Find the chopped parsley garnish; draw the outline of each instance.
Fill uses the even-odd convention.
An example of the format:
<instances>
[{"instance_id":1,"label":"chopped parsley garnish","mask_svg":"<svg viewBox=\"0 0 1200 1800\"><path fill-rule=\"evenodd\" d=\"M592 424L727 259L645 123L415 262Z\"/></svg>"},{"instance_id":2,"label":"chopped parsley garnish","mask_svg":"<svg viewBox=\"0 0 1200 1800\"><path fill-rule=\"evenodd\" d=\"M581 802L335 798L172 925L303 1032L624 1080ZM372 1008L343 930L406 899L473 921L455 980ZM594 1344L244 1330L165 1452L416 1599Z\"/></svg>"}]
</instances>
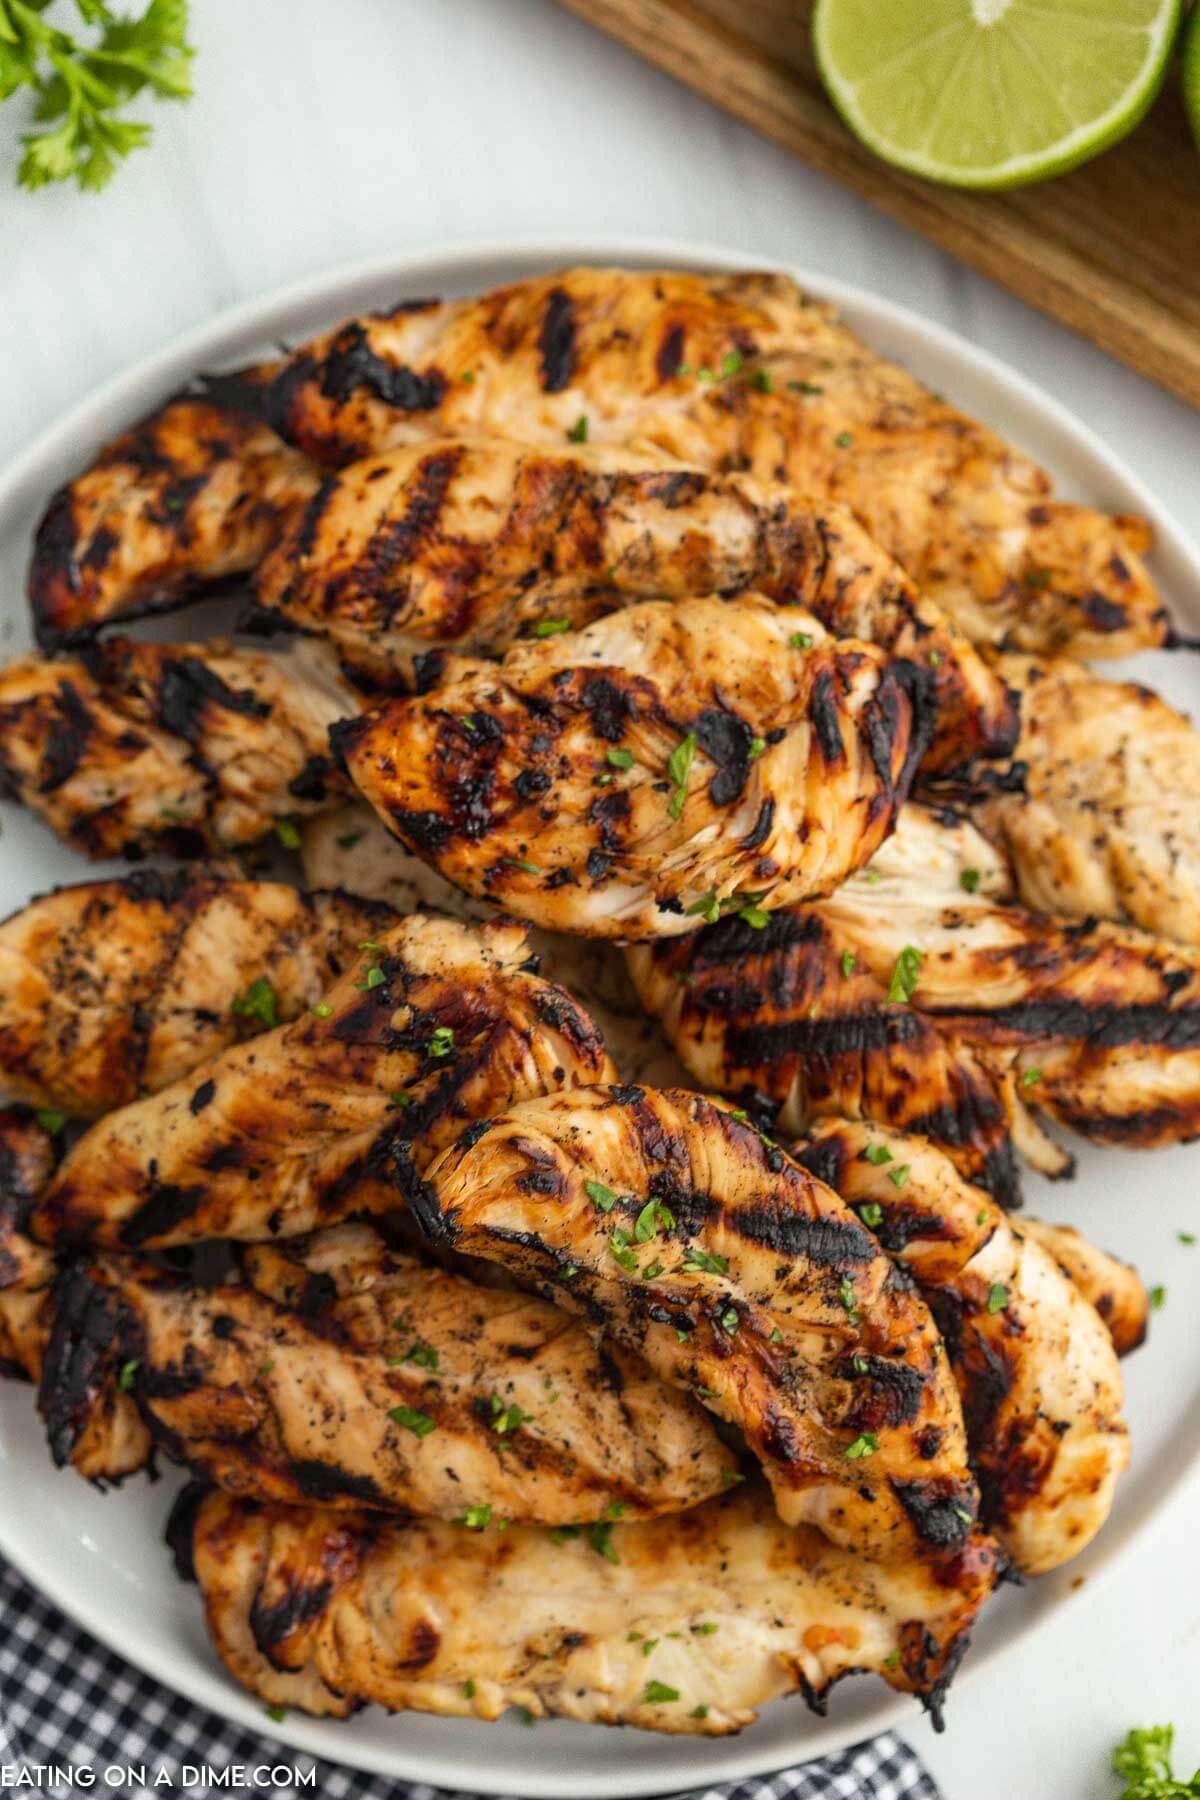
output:
<instances>
[{"instance_id":1,"label":"chopped parsley garnish","mask_svg":"<svg viewBox=\"0 0 1200 1800\"><path fill-rule=\"evenodd\" d=\"M618 1226L613 1232L610 1241L611 1253L618 1264L628 1272L636 1272L638 1268L636 1256L629 1247L632 1241L629 1232Z\"/></svg>"},{"instance_id":2,"label":"chopped parsley garnish","mask_svg":"<svg viewBox=\"0 0 1200 1800\"><path fill-rule=\"evenodd\" d=\"M811 634L800 632L795 632L790 635L788 640L789 646L795 649L807 650L813 647L815 640Z\"/></svg>"},{"instance_id":3,"label":"chopped parsley garnish","mask_svg":"<svg viewBox=\"0 0 1200 1800\"><path fill-rule=\"evenodd\" d=\"M391 1092L388 1097L391 1105L402 1109L407 1107L411 1102L411 1096L403 1092Z\"/></svg>"},{"instance_id":4,"label":"chopped parsley garnish","mask_svg":"<svg viewBox=\"0 0 1200 1800\"><path fill-rule=\"evenodd\" d=\"M861 1312L856 1308L854 1288L848 1276L843 1276L840 1284L839 1293L840 1302L847 1313L850 1323L855 1324L861 1320Z\"/></svg>"},{"instance_id":5,"label":"chopped parsley garnish","mask_svg":"<svg viewBox=\"0 0 1200 1800\"><path fill-rule=\"evenodd\" d=\"M1021 1071L1020 1081L1022 1086L1031 1086L1036 1084L1042 1079L1042 1070L1038 1067L1027 1067Z\"/></svg>"},{"instance_id":6,"label":"chopped parsley garnish","mask_svg":"<svg viewBox=\"0 0 1200 1800\"><path fill-rule=\"evenodd\" d=\"M516 1402L505 1406L498 1396L493 1395L491 1402L493 1413L493 1429L497 1434L502 1435L517 1431L523 1422L528 1422L531 1415L525 1414Z\"/></svg>"},{"instance_id":7,"label":"chopped parsley garnish","mask_svg":"<svg viewBox=\"0 0 1200 1800\"><path fill-rule=\"evenodd\" d=\"M664 1265L658 1260L654 1259L641 1270L641 1280L656 1280L663 1272Z\"/></svg>"},{"instance_id":8,"label":"chopped parsley garnish","mask_svg":"<svg viewBox=\"0 0 1200 1800\"><path fill-rule=\"evenodd\" d=\"M763 738L756 736L752 740L748 752L748 760L755 760L763 754L766 746Z\"/></svg>"},{"instance_id":9,"label":"chopped parsley garnish","mask_svg":"<svg viewBox=\"0 0 1200 1800\"><path fill-rule=\"evenodd\" d=\"M542 874L541 866L526 860L510 857L505 857L500 860L505 865L530 874Z\"/></svg>"},{"instance_id":10,"label":"chopped parsley garnish","mask_svg":"<svg viewBox=\"0 0 1200 1800\"><path fill-rule=\"evenodd\" d=\"M1149 1291L1149 1303L1152 1309L1159 1310L1165 1305L1166 1294L1166 1287L1158 1284Z\"/></svg>"},{"instance_id":11,"label":"chopped parsley garnish","mask_svg":"<svg viewBox=\"0 0 1200 1800\"><path fill-rule=\"evenodd\" d=\"M576 443L584 443L588 441L589 422L587 414L582 414L567 433L569 441Z\"/></svg>"},{"instance_id":12,"label":"chopped parsley garnish","mask_svg":"<svg viewBox=\"0 0 1200 1800\"><path fill-rule=\"evenodd\" d=\"M453 1028L440 1026L433 1031L428 1044L428 1052L432 1057L441 1059L446 1057L453 1051L455 1036Z\"/></svg>"},{"instance_id":13,"label":"chopped parsley garnish","mask_svg":"<svg viewBox=\"0 0 1200 1800\"><path fill-rule=\"evenodd\" d=\"M1190 1246L1195 1244L1197 1240L1195 1234L1187 1231L1178 1231L1177 1236L1178 1240L1181 1244Z\"/></svg>"},{"instance_id":14,"label":"chopped parsley garnish","mask_svg":"<svg viewBox=\"0 0 1200 1800\"><path fill-rule=\"evenodd\" d=\"M724 916L731 913L736 915L741 921L756 929L764 929L770 917L760 904L766 892L736 894L720 899L713 890L688 906L686 910L689 916L701 915L707 924L715 924Z\"/></svg>"},{"instance_id":15,"label":"chopped parsley garnish","mask_svg":"<svg viewBox=\"0 0 1200 1800\"><path fill-rule=\"evenodd\" d=\"M978 868L971 867L962 869L959 876L959 884L967 894L976 892L979 886L981 878L981 872Z\"/></svg>"},{"instance_id":16,"label":"chopped parsley garnish","mask_svg":"<svg viewBox=\"0 0 1200 1800\"><path fill-rule=\"evenodd\" d=\"M740 1471L727 1469L722 1471L722 1486L728 1488L739 1484L745 1480L745 1476Z\"/></svg>"},{"instance_id":17,"label":"chopped parsley garnish","mask_svg":"<svg viewBox=\"0 0 1200 1800\"><path fill-rule=\"evenodd\" d=\"M235 1016L254 1019L268 1029L274 1028L278 1023L278 997L272 984L264 977L259 977L240 995L233 1000L231 1010Z\"/></svg>"},{"instance_id":18,"label":"chopped parsley garnish","mask_svg":"<svg viewBox=\"0 0 1200 1800\"><path fill-rule=\"evenodd\" d=\"M872 1432L863 1432L847 1448L845 1453L847 1460L857 1460L866 1458L878 1452L879 1444L877 1435Z\"/></svg>"},{"instance_id":19,"label":"chopped parsley garnish","mask_svg":"<svg viewBox=\"0 0 1200 1800\"><path fill-rule=\"evenodd\" d=\"M1174 1776L1172 1755L1174 1728L1170 1725L1131 1730L1112 1754L1112 1769L1129 1784L1118 1800L1184 1800L1188 1796L1200 1795L1200 1770L1186 1784Z\"/></svg>"},{"instance_id":20,"label":"chopped parsley garnish","mask_svg":"<svg viewBox=\"0 0 1200 1800\"><path fill-rule=\"evenodd\" d=\"M930 651L928 661L930 669L937 670L941 665L942 661L942 653L935 649Z\"/></svg>"},{"instance_id":21,"label":"chopped parsley garnish","mask_svg":"<svg viewBox=\"0 0 1200 1800\"><path fill-rule=\"evenodd\" d=\"M535 637L544 638L570 631L570 619L563 617L540 619L535 627Z\"/></svg>"},{"instance_id":22,"label":"chopped parsley garnish","mask_svg":"<svg viewBox=\"0 0 1200 1800\"><path fill-rule=\"evenodd\" d=\"M869 1366L865 1358L856 1355L852 1360L852 1367L855 1375L861 1377L867 1375Z\"/></svg>"},{"instance_id":23,"label":"chopped parsley garnish","mask_svg":"<svg viewBox=\"0 0 1200 1800\"><path fill-rule=\"evenodd\" d=\"M694 760L697 743L695 733L688 733L670 754L667 767L673 790L668 809L672 819L679 820L686 801L689 774Z\"/></svg>"},{"instance_id":24,"label":"chopped parsley garnish","mask_svg":"<svg viewBox=\"0 0 1200 1800\"><path fill-rule=\"evenodd\" d=\"M889 1003L907 1003L911 1001L917 987L922 963L922 952L914 946L908 944L900 952L894 965L886 998Z\"/></svg>"},{"instance_id":25,"label":"chopped parsley garnish","mask_svg":"<svg viewBox=\"0 0 1200 1800\"><path fill-rule=\"evenodd\" d=\"M391 1421L411 1432L419 1438L423 1438L436 1429L436 1421L428 1415L402 1404L389 1410L387 1415Z\"/></svg>"},{"instance_id":26,"label":"chopped parsley garnish","mask_svg":"<svg viewBox=\"0 0 1200 1800\"><path fill-rule=\"evenodd\" d=\"M632 754L629 750L621 748L611 748L606 751L606 761L613 767L627 771L633 764L634 759Z\"/></svg>"},{"instance_id":27,"label":"chopped parsley garnish","mask_svg":"<svg viewBox=\"0 0 1200 1800\"><path fill-rule=\"evenodd\" d=\"M844 430L835 437L835 443L839 448L844 449L851 447L853 440L852 434L848 430Z\"/></svg>"},{"instance_id":28,"label":"chopped parsley garnish","mask_svg":"<svg viewBox=\"0 0 1200 1800\"><path fill-rule=\"evenodd\" d=\"M132 1390L140 1363L139 1359L132 1359L127 1361L122 1365L118 1375L117 1382L118 1389L123 1392L128 1392Z\"/></svg>"},{"instance_id":29,"label":"chopped parsley garnish","mask_svg":"<svg viewBox=\"0 0 1200 1800\"><path fill-rule=\"evenodd\" d=\"M377 965L373 965L367 969L364 979L355 983L356 990L364 991L371 991L384 984L386 978L382 969Z\"/></svg>"},{"instance_id":30,"label":"chopped parsley garnish","mask_svg":"<svg viewBox=\"0 0 1200 1800\"><path fill-rule=\"evenodd\" d=\"M287 1716L286 1709L280 1706L276 1706L272 1705L264 1708L264 1716L274 1722L279 1723L284 1721Z\"/></svg>"},{"instance_id":31,"label":"chopped parsley garnish","mask_svg":"<svg viewBox=\"0 0 1200 1800\"><path fill-rule=\"evenodd\" d=\"M729 1306L719 1315L719 1322L723 1330L731 1336L737 1334L740 1324L740 1317L735 1307Z\"/></svg>"},{"instance_id":32,"label":"chopped parsley garnish","mask_svg":"<svg viewBox=\"0 0 1200 1800\"><path fill-rule=\"evenodd\" d=\"M438 1353L434 1347L426 1343L418 1341L405 1353L404 1360L427 1368L435 1372L439 1365Z\"/></svg>"},{"instance_id":33,"label":"chopped parsley garnish","mask_svg":"<svg viewBox=\"0 0 1200 1800\"><path fill-rule=\"evenodd\" d=\"M619 1196L609 1187L605 1183L590 1179L584 1182L585 1191L602 1213L609 1213L617 1203Z\"/></svg>"},{"instance_id":34,"label":"chopped parsley garnish","mask_svg":"<svg viewBox=\"0 0 1200 1800\"><path fill-rule=\"evenodd\" d=\"M1032 568L1025 571L1022 578L1025 585L1030 588L1039 589L1047 587L1053 579L1053 571L1046 568Z\"/></svg>"},{"instance_id":35,"label":"chopped parsley garnish","mask_svg":"<svg viewBox=\"0 0 1200 1800\"><path fill-rule=\"evenodd\" d=\"M888 1179L898 1188L903 1187L907 1182L911 1173L911 1164L901 1164L887 1170Z\"/></svg>"},{"instance_id":36,"label":"chopped parsley garnish","mask_svg":"<svg viewBox=\"0 0 1200 1800\"><path fill-rule=\"evenodd\" d=\"M758 368L751 378L751 385L760 391L768 393L774 391L774 381L769 371L764 368Z\"/></svg>"},{"instance_id":37,"label":"chopped parsley garnish","mask_svg":"<svg viewBox=\"0 0 1200 1800\"><path fill-rule=\"evenodd\" d=\"M704 1636L711 1635L717 1632L719 1628L718 1622L705 1622L692 1627L694 1634Z\"/></svg>"},{"instance_id":38,"label":"chopped parsley garnish","mask_svg":"<svg viewBox=\"0 0 1200 1800\"><path fill-rule=\"evenodd\" d=\"M657 1237L659 1229L668 1232L674 1228L676 1221L675 1216L665 1204L653 1197L642 1209L638 1215L635 1227L635 1237L637 1242L646 1243Z\"/></svg>"},{"instance_id":39,"label":"chopped parsley garnish","mask_svg":"<svg viewBox=\"0 0 1200 1800\"><path fill-rule=\"evenodd\" d=\"M689 1717L699 1720L707 1719L709 1709L707 1705L702 1703L696 1706L689 1715Z\"/></svg>"},{"instance_id":40,"label":"chopped parsley garnish","mask_svg":"<svg viewBox=\"0 0 1200 1800\"><path fill-rule=\"evenodd\" d=\"M873 1229L879 1226L883 1218L883 1208L878 1202L868 1202L859 1206L858 1210L860 1218L864 1224Z\"/></svg>"},{"instance_id":41,"label":"chopped parsley garnish","mask_svg":"<svg viewBox=\"0 0 1200 1800\"><path fill-rule=\"evenodd\" d=\"M717 923L721 916L721 903L715 892L710 892L688 906L686 910L689 916L700 915L705 919L706 923L713 924Z\"/></svg>"},{"instance_id":42,"label":"chopped parsley garnish","mask_svg":"<svg viewBox=\"0 0 1200 1800\"><path fill-rule=\"evenodd\" d=\"M988 1211L986 1207L980 1209L976 1215L975 1223L979 1226L983 1225L988 1220Z\"/></svg>"},{"instance_id":43,"label":"chopped parsley garnish","mask_svg":"<svg viewBox=\"0 0 1200 1800\"><path fill-rule=\"evenodd\" d=\"M1007 1308L1010 1296L1008 1287L1002 1283L994 1283L990 1288L987 1301L987 1311L989 1315L993 1315Z\"/></svg>"},{"instance_id":44,"label":"chopped parsley garnish","mask_svg":"<svg viewBox=\"0 0 1200 1800\"><path fill-rule=\"evenodd\" d=\"M275 826L275 833L280 844L285 848L291 850L299 849L301 845L301 835L295 823L290 819L284 818L276 821Z\"/></svg>"},{"instance_id":45,"label":"chopped parsley garnish","mask_svg":"<svg viewBox=\"0 0 1200 1800\"><path fill-rule=\"evenodd\" d=\"M644 1657L648 1657L660 1641L658 1638L652 1637L644 1640L642 1648L642 1653Z\"/></svg>"},{"instance_id":46,"label":"chopped parsley garnish","mask_svg":"<svg viewBox=\"0 0 1200 1800\"><path fill-rule=\"evenodd\" d=\"M261 1364L259 1370L259 1374L262 1378L268 1376L273 1370L276 1362L272 1359Z\"/></svg>"},{"instance_id":47,"label":"chopped parsley garnish","mask_svg":"<svg viewBox=\"0 0 1200 1800\"><path fill-rule=\"evenodd\" d=\"M381 953L383 946L374 940L368 939L360 942L357 947L361 951L366 951L374 953Z\"/></svg>"},{"instance_id":48,"label":"chopped parsley garnish","mask_svg":"<svg viewBox=\"0 0 1200 1800\"><path fill-rule=\"evenodd\" d=\"M560 1544L570 1540L578 1538L581 1534L582 1528L579 1524L571 1524L553 1528L549 1532L550 1540L556 1544Z\"/></svg>"},{"instance_id":49,"label":"chopped parsley garnish","mask_svg":"<svg viewBox=\"0 0 1200 1800\"><path fill-rule=\"evenodd\" d=\"M883 1666L890 1669L895 1669L900 1665L901 1655L899 1649L893 1649L883 1660Z\"/></svg>"},{"instance_id":50,"label":"chopped parsley garnish","mask_svg":"<svg viewBox=\"0 0 1200 1800\"><path fill-rule=\"evenodd\" d=\"M726 354L721 365L721 374L723 378L729 378L740 372L744 363L744 354L739 350L735 350Z\"/></svg>"},{"instance_id":51,"label":"chopped parsley garnish","mask_svg":"<svg viewBox=\"0 0 1200 1800\"><path fill-rule=\"evenodd\" d=\"M774 1344L778 1344L783 1342L783 1334L779 1327L776 1327L771 1330L769 1341Z\"/></svg>"},{"instance_id":52,"label":"chopped parsley garnish","mask_svg":"<svg viewBox=\"0 0 1200 1800\"><path fill-rule=\"evenodd\" d=\"M35 1117L38 1124L48 1133L53 1136L62 1130L68 1115L60 1110L48 1108L36 1110Z\"/></svg>"},{"instance_id":53,"label":"chopped parsley garnish","mask_svg":"<svg viewBox=\"0 0 1200 1800\"><path fill-rule=\"evenodd\" d=\"M841 971L844 978L849 979L855 969L857 962L856 954L850 950L843 950L840 961Z\"/></svg>"},{"instance_id":54,"label":"chopped parsley garnish","mask_svg":"<svg viewBox=\"0 0 1200 1800\"><path fill-rule=\"evenodd\" d=\"M787 385L790 390L799 392L808 396L822 396L825 390L822 386L803 380L789 380Z\"/></svg>"},{"instance_id":55,"label":"chopped parsley garnish","mask_svg":"<svg viewBox=\"0 0 1200 1800\"><path fill-rule=\"evenodd\" d=\"M493 1508L489 1502L468 1507L463 1515L453 1522L472 1530L483 1531L490 1522Z\"/></svg>"},{"instance_id":56,"label":"chopped parsley garnish","mask_svg":"<svg viewBox=\"0 0 1200 1800\"><path fill-rule=\"evenodd\" d=\"M862 1154L866 1161L875 1166L881 1166L891 1162L893 1158L892 1152L886 1145L879 1143L871 1143L866 1146Z\"/></svg>"},{"instance_id":57,"label":"chopped parsley garnish","mask_svg":"<svg viewBox=\"0 0 1200 1800\"><path fill-rule=\"evenodd\" d=\"M607 1503L603 1516L604 1518L616 1520L624 1516L629 1507L629 1503L612 1500Z\"/></svg>"},{"instance_id":58,"label":"chopped parsley garnish","mask_svg":"<svg viewBox=\"0 0 1200 1800\"><path fill-rule=\"evenodd\" d=\"M587 1527L587 1541L594 1551L614 1564L619 1565L620 1559L615 1547L611 1542L613 1526L611 1522L602 1520L593 1523Z\"/></svg>"},{"instance_id":59,"label":"chopped parsley garnish","mask_svg":"<svg viewBox=\"0 0 1200 1800\"><path fill-rule=\"evenodd\" d=\"M695 1271L723 1275L728 1272L729 1264L728 1259L714 1253L710 1253L690 1246L685 1253L682 1263L683 1270L690 1272Z\"/></svg>"},{"instance_id":60,"label":"chopped parsley garnish","mask_svg":"<svg viewBox=\"0 0 1200 1800\"><path fill-rule=\"evenodd\" d=\"M473 1699L476 1694L476 1686L473 1679L468 1678L462 1685L462 1692L464 1697L468 1699Z\"/></svg>"}]
</instances>

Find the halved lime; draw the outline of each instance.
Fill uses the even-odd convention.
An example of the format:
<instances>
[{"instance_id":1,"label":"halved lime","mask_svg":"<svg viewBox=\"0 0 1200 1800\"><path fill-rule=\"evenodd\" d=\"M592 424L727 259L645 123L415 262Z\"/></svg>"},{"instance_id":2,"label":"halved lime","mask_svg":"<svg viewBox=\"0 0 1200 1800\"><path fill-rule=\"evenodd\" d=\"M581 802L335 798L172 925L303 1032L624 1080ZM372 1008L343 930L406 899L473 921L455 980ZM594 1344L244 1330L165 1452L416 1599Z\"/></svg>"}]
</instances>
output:
<instances>
[{"instance_id":1,"label":"halved lime","mask_svg":"<svg viewBox=\"0 0 1200 1800\"><path fill-rule=\"evenodd\" d=\"M1184 96L1193 134L1200 149L1200 6L1193 6L1184 33L1181 68Z\"/></svg>"},{"instance_id":2,"label":"halved lime","mask_svg":"<svg viewBox=\"0 0 1200 1800\"><path fill-rule=\"evenodd\" d=\"M967 187L994 189L1031 183L1072 168L1120 139L1144 116L1165 75L1179 22L1183 0L817 0L813 22L814 45L821 76L834 103L855 135L885 160L931 180Z\"/></svg>"}]
</instances>

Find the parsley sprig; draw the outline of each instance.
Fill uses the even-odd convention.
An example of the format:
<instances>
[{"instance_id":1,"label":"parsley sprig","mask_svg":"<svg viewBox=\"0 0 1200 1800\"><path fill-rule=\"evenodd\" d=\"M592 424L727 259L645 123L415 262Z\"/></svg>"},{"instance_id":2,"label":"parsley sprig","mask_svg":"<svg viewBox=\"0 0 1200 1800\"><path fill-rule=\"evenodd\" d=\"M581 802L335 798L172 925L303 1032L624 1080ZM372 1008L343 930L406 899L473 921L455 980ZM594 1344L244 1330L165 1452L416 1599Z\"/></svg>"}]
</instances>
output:
<instances>
[{"instance_id":1,"label":"parsley sprig","mask_svg":"<svg viewBox=\"0 0 1200 1800\"><path fill-rule=\"evenodd\" d=\"M151 0L139 17L118 17L103 0L74 0L80 23L100 34L91 41L46 20L52 0L0 0L0 101L25 88L32 92L35 129L25 132L17 182L31 191L53 182L74 179L82 190L98 191L107 184L121 159L151 141L151 125L125 115L127 103L146 89L161 99L184 99L192 94L190 64L194 51L187 42L188 0Z\"/></svg>"},{"instance_id":2,"label":"parsley sprig","mask_svg":"<svg viewBox=\"0 0 1200 1800\"><path fill-rule=\"evenodd\" d=\"M1200 1796L1200 1769L1187 1783L1174 1777L1172 1760L1173 1726L1160 1726L1131 1730L1121 1745L1114 1750L1112 1764L1114 1772L1127 1782L1120 1800L1185 1800L1189 1796Z\"/></svg>"}]
</instances>

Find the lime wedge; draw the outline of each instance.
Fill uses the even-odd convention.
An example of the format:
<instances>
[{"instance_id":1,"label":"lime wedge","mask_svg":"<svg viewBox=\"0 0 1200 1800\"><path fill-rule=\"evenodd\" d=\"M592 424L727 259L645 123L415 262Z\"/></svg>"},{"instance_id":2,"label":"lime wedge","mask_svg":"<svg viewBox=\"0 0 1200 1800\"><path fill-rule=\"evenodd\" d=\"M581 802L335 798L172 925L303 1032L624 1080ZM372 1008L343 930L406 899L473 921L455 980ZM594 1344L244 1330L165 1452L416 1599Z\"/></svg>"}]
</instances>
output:
<instances>
[{"instance_id":1,"label":"lime wedge","mask_svg":"<svg viewBox=\"0 0 1200 1800\"><path fill-rule=\"evenodd\" d=\"M855 136L885 160L922 177L958 186L991 189L1022 185L1066 171L1119 140L1138 123L1151 103L1168 68L1183 0L817 0L812 26L819 71L832 100Z\"/></svg>"},{"instance_id":2,"label":"lime wedge","mask_svg":"<svg viewBox=\"0 0 1200 1800\"><path fill-rule=\"evenodd\" d=\"M1181 68L1185 101L1193 133L1200 148L1200 7L1193 7L1184 32Z\"/></svg>"}]
</instances>

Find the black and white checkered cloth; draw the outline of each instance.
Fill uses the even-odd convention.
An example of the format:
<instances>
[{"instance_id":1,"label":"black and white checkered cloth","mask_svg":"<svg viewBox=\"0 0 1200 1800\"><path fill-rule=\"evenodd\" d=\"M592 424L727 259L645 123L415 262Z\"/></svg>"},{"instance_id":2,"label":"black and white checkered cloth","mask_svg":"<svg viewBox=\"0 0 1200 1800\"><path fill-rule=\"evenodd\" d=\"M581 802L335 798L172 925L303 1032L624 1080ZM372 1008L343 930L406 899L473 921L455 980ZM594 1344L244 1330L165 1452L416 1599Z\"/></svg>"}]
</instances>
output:
<instances>
[{"instance_id":1,"label":"black and white checkered cloth","mask_svg":"<svg viewBox=\"0 0 1200 1800\"><path fill-rule=\"evenodd\" d=\"M363 1775L256 1738L144 1676L73 1625L0 1559L0 1769L25 1770L35 1765L90 1766L98 1771L94 1793L119 1791L103 1785L99 1773L106 1767L140 1765L175 1777L186 1763L215 1769L283 1764L317 1772L315 1787L257 1787L252 1791L263 1800L290 1800L314 1792L320 1800L477 1800L474 1796ZM678 1800L941 1800L935 1785L909 1747L890 1732L835 1756L769 1776L692 1792ZM55 1783L24 1789L59 1800L77 1800L79 1789ZM158 1783L120 1789L123 1799L172 1791ZM204 1800L228 1789L176 1788L191 1800Z\"/></svg>"}]
</instances>

